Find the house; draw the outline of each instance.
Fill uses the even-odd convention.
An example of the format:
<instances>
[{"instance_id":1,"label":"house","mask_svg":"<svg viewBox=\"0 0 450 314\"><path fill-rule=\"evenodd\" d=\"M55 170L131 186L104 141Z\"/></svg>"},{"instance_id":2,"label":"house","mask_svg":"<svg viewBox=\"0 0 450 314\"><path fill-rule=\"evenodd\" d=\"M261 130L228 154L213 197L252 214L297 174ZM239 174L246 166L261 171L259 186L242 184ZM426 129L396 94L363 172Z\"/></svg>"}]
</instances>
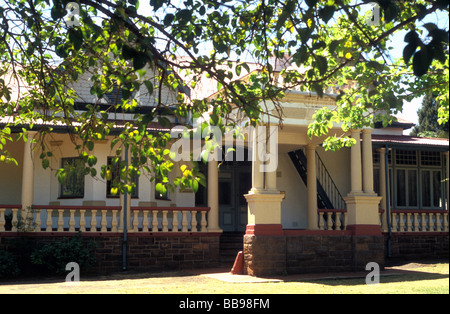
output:
<instances>
[{"instance_id":1,"label":"house","mask_svg":"<svg viewBox=\"0 0 450 314\"><path fill-rule=\"evenodd\" d=\"M51 125L52 131L45 139L45 146L52 152L48 168L44 169L32 143L20 141L5 144L20 166L0 163L0 249L7 247L7 239L22 236L32 237L38 241L53 241L81 232L82 236L97 242L98 271L114 271L126 268L144 270L172 268L214 267L220 265L224 239L237 236L243 248L243 271L252 275L267 275L291 273L364 270L368 262L377 262L382 268L387 258L448 257L448 188L449 166L448 139L432 139L403 136L403 130L411 125L403 120L390 126L351 130L349 135L356 140L356 145L334 152L324 151L321 138L308 138L307 128L318 108L335 106L335 94L327 94L321 99L315 93L290 90L280 102L285 116L283 126L272 123L275 144L267 148L277 165L269 171L261 171L266 165L255 155L263 141L258 130L251 130L245 134L241 159L211 160L202 166L208 183L196 193L176 189L163 194L156 190L156 183L144 175L136 179L136 188L132 195L114 195L111 191L111 182L75 171L61 184L56 177L57 169L67 166L77 168L79 161L74 145L78 141L65 124ZM76 105L80 112L93 102L108 107L114 94L99 100L89 93L90 82L87 74L74 83L79 99ZM111 141L115 136L113 129L109 136L96 142L93 152L97 157L99 164L113 164ZM137 110L145 111L155 105L155 99L143 92L133 96L141 103ZM176 92L163 88L163 101L167 104L175 102ZM201 88L213 97L218 92L215 84L205 81ZM39 136L40 128L50 125L36 120L29 136ZM167 133L174 130L154 123L149 126L149 131ZM132 113L115 112L114 119L132 119ZM19 220L27 215L33 222L21 230ZM12 122L15 117L10 116L0 119L0 126ZM176 162L174 175L179 175L181 162ZM175 117L169 117L174 126L179 124ZM250 71L258 71L258 65L250 65ZM13 131L28 125L11 126ZM343 133L337 125L332 131ZM193 94L200 90L186 91Z\"/></svg>"}]
</instances>

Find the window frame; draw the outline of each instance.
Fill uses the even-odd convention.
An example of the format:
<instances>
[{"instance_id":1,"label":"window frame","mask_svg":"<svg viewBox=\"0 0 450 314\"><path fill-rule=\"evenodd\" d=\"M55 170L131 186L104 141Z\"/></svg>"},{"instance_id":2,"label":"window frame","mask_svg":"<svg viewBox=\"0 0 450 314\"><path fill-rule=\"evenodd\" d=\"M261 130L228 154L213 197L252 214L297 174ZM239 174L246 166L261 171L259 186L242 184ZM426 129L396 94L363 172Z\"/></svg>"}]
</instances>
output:
<instances>
[{"instance_id":1,"label":"window frame","mask_svg":"<svg viewBox=\"0 0 450 314\"><path fill-rule=\"evenodd\" d=\"M120 165L120 164L122 160L120 157L114 156L108 156L107 159L107 166L111 171L111 179L106 181L106 197L109 198L119 198L120 194L113 195L111 192L112 182L114 181L115 177L119 176L117 167L115 171L112 167L115 165ZM135 184L135 188L133 193L130 198L139 198L139 178L137 175L133 180ZM118 158L118 162L113 165L112 161L116 158Z\"/></svg>"},{"instance_id":2,"label":"window frame","mask_svg":"<svg viewBox=\"0 0 450 314\"><path fill-rule=\"evenodd\" d=\"M59 183L59 194L58 198L60 199L69 198L84 198L85 194L85 176L84 171L73 171L73 173L69 172L67 172L65 177L63 181ZM81 183L82 181L81 193L77 194L73 193L70 195L65 195L63 191L64 191L64 188L67 184L66 180L67 181L71 181L71 184L76 185L78 182L77 178L79 175L81 179L82 177ZM84 169L84 162L82 158L80 157L64 157L62 158L61 159L61 168L65 168L66 162L70 160L73 162L80 162L83 166ZM70 179L69 175L74 177L74 179L68 180ZM79 189L75 189L73 190L77 190Z\"/></svg>"}]
</instances>

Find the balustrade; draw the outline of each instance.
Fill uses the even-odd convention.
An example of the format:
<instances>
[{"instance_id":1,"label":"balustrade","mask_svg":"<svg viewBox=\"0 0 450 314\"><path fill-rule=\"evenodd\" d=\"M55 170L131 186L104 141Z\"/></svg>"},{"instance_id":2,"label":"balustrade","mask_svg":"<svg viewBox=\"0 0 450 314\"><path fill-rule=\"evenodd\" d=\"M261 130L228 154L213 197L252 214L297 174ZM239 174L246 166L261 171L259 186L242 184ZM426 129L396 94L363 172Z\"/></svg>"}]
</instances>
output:
<instances>
[{"instance_id":1,"label":"balustrade","mask_svg":"<svg viewBox=\"0 0 450 314\"><path fill-rule=\"evenodd\" d=\"M0 205L0 232L15 232L19 231L34 232L100 232L104 233L111 232L118 232L124 230L120 223L121 207L117 206L34 206L28 213L27 220L22 217L21 205ZM131 207L128 232L207 232L207 214L210 208L151 207Z\"/></svg>"},{"instance_id":2,"label":"balustrade","mask_svg":"<svg viewBox=\"0 0 450 314\"><path fill-rule=\"evenodd\" d=\"M318 218L319 230L336 230L334 231L346 230L347 215L347 211L344 209L339 210L331 209L318 209Z\"/></svg>"},{"instance_id":3,"label":"balustrade","mask_svg":"<svg viewBox=\"0 0 450 314\"><path fill-rule=\"evenodd\" d=\"M392 232L449 232L448 211L436 210L393 210L391 214L392 220L391 218L392 229L391 227Z\"/></svg>"},{"instance_id":4,"label":"balustrade","mask_svg":"<svg viewBox=\"0 0 450 314\"><path fill-rule=\"evenodd\" d=\"M207 214L210 208L170 207L131 207L133 231L138 232L207 232Z\"/></svg>"}]
</instances>

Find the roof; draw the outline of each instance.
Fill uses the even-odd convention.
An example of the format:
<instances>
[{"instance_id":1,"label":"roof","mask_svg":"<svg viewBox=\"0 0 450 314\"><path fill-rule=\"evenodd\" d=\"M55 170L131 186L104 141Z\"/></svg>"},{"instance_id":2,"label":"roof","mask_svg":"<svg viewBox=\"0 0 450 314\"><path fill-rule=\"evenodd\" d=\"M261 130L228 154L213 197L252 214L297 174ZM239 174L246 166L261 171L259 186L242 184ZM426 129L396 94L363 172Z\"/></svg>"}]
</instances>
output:
<instances>
[{"instance_id":1,"label":"roof","mask_svg":"<svg viewBox=\"0 0 450 314\"><path fill-rule=\"evenodd\" d=\"M443 138L432 138L418 137L402 135L380 135L372 134L372 143L378 146L382 146L385 144L390 144L389 146L401 147L405 147L417 149L423 149L432 148L437 150L448 151L449 147L449 139Z\"/></svg>"},{"instance_id":2,"label":"roof","mask_svg":"<svg viewBox=\"0 0 450 314\"><path fill-rule=\"evenodd\" d=\"M81 126L81 123L76 121L71 121L71 125L67 125L67 124L61 121L45 121L41 119L33 120L33 129L38 130L42 128L52 128L54 132L58 132L62 133L71 132L74 127ZM152 122L147 125L147 131L152 132L159 132L168 133L174 130L182 130L182 125L178 123L173 123L169 126L163 126L157 122ZM11 129L14 131L18 131L22 130L22 127L29 128L29 123L17 123L14 116L7 116L5 117L0 117L0 126L9 124ZM105 121L108 122L115 122L111 134L114 134L123 130L124 126L123 122L111 121Z\"/></svg>"},{"instance_id":3,"label":"roof","mask_svg":"<svg viewBox=\"0 0 450 314\"><path fill-rule=\"evenodd\" d=\"M396 120L397 121L392 121L392 123L391 124L386 127L388 128L400 128L404 130L410 129L416 125L415 123L408 121L399 117L395 116ZM384 128L382 124L382 122L376 122L375 124L375 128Z\"/></svg>"}]
</instances>

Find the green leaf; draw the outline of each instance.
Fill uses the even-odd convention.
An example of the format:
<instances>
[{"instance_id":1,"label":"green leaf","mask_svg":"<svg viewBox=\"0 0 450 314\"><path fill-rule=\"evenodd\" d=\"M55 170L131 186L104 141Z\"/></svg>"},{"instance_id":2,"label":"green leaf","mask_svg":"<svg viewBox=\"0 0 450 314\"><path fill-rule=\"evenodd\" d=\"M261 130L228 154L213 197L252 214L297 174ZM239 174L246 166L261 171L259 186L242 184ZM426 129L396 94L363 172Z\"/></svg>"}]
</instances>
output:
<instances>
[{"instance_id":1,"label":"green leaf","mask_svg":"<svg viewBox=\"0 0 450 314\"><path fill-rule=\"evenodd\" d=\"M176 18L180 23L187 24L187 22L191 19L192 15L192 11L188 9L183 9L176 13Z\"/></svg>"},{"instance_id":2,"label":"green leaf","mask_svg":"<svg viewBox=\"0 0 450 314\"><path fill-rule=\"evenodd\" d=\"M94 148L94 143L91 141L87 141L86 143L86 147L90 150L88 151L92 151Z\"/></svg>"},{"instance_id":3,"label":"green leaf","mask_svg":"<svg viewBox=\"0 0 450 314\"><path fill-rule=\"evenodd\" d=\"M420 50L416 52L413 58L413 70L415 75L417 76L421 76L427 73L433 59L433 54L428 51L427 46L423 46Z\"/></svg>"},{"instance_id":4,"label":"green leaf","mask_svg":"<svg viewBox=\"0 0 450 314\"><path fill-rule=\"evenodd\" d=\"M97 162L97 157L93 155L90 155L87 160L87 162L90 167L94 166Z\"/></svg>"},{"instance_id":5,"label":"green leaf","mask_svg":"<svg viewBox=\"0 0 450 314\"><path fill-rule=\"evenodd\" d=\"M174 15L170 13L168 13L164 18L163 23L164 21L164 26L166 26L166 27L170 25L171 25L174 20Z\"/></svg>"},{"instance_id":6,"label":"green leaf","mask_svg":"<svg viewBox=\"0 0 450 314\"><path fill-rule=\"evenodd\" d=\"M198 181L194 179L192 182L192 189L194 193L198 193L197 192L199 188L199 185Z\"/></svg>"},{"instance_id":7,"label":"green leaf","mask_svg":"<svg viewBox=\"0 0 450 314\"><path fill-rule=\"evenodd\" d=\"M64 183L65 178L66 176L66 172L64 168L59 168L61 169L58 169L57 173L57 177L60 184Z\"/></svg>"},{"instance_id":8,"label":"green leaf","mask_svg":"<svg viewBox=\"0 0 450 314\"><path fill-rule=\"evenodd\" d=\"M139 53L133 57L133 68L136 70L142 69L146 64L147 62L147 58L145 54L143 53Z\"/></svg>"},{"instance_id":9,"label":"green leaf","mask_svg":"<svg viewBox=\"0 0 450 314\"><path fill-rule=\"evenodd\" d=\"M380 71L380 72L384 70L384 65L376 61L375 61L372 60L368 62L367 65L373 68L378 71Z\"/></svg>"},{"instance_id":10,"label":"green leaf","mask_svg":"<svg viewBox=\"0 0 450 314\"><path fill-rule=\"evenodd\" d=\"M325 57L321 56L316 56L316 63L319 70L320 75L322 76L327 72L328 66L327 59Z\"/></svg>"},{"instance_id":11,"label":"green leaf","mask_svg":"<svg viewBox=\"0 0 450 314\"><path fill-rule=\"evenodd\" d=\"M163 194L163 195L167 193L167 189L162 183L158 183L156 186L156 188L155 188L158 193Z\"/></svg>"},{"instance_id":12,"label":"green leaf","mask_svg":"<svg viewBox=\"0 0 450 314\"><path fill-rule=\"evenodd\" d=\"M67 12L66 12L65 8L60 4L62 3L55 2L55 5L52 7L51 12L51 16L54 21L55 21L65 16Z\"/></svg>"},{"instance_id":13,"label":"green leaf","mask_svg":"<svg viewBox=\"0 0 450 314\"><path fill-rule=\"evenodd\" d=\"M167 0L150 0L150 5L153 6L155 11L162 7L163 5L166 1Z\"/></svg>"},{"instance_id":14,"label":"green leaf","mask_svg":"<svg viewBox=\"0 0 450 314\"><path fill-rule=\"evenodd\" d=\"M282 12L281 13L278 18L277 24L276 25L276 29L279 30L280 30L288 18L294 11L296 2L292 0L288 0L283 8Z\"/></svg>"},{"instance_id":15,"label":"green leaf","mask_svg":"<svg viewBox=\"0 0 450 314\"><path fill-rule=\"evenodd\" d=\"M448 7L449 5L449 1L447 0L437 0L436 3L439 9L444 9Z\"/></svg>"},{"instance_id":16,"label":"green leaf","mask_svg":"<svg viewBox=\"0 0 450 314\"><path fill-rule=\"evenodd\" d=\"M385 23L388 23L394 20L397 16L399 12L399 10L397 6L394 2L390 2L389 4L384 11Z\"/></svg>"},{"instance_id":17,"label":"green leaf","mask_svg":"<svg viewBox=\"0 0 450 314\"><path fill-rule=\"evenodd\" d=\"M317 2L317 0L305 0L306 4L310 7L312 7L316 6Z\"/></svg>"},{"instance_id":18,"label":"green leaf","mask_svg":"<svg viewBox=\"0 0 450 314\"><path fill-rule=\"evenodd\" d=\"M411 44L418 46L421 42L418 35L416 31L412 30L406 34L404 38L404 41Z\"/></svg>"},{"instance_id":19,"label":"green leaf","mask_svg":"<svg viewBox=\"0 0 450 314\"><path fill-rule=\"evenodd\" d=\"M427 29L428 32L430 32L438 28L437 27L434 23L427 23L422 26Z\"/></svg>"},{"instance_id":20,"label":"green leaf","mask_svg":"<svg viewBox=\"0 0 450 314\"><path fill-rule=\"evenodd\" d=\"M148 80L145 80L144 83L150 95L154 94L153 93L154 87L152 82Z\"/></svg>"},{"instance_id":21,"label":"green leaf","mask_svg":"<svg viewBox=\"0 0 450 314\"><path fill-rule=\"evenodd\" d=\"M45 157L42 161L42 166L45 170L46 169L48 168L50 164L48 159L46 158Z\"/></svg>"},{"instance_id":22,"label":"green leaf","mask_svg":"<svg viewBox=\"0 0 450 314\"><path fill-rule=\"evenodd\" d=\"M77 28L71 28L68 30L69 38L70 42L72 43L75 50L78 51L81 47L83 43L83 34L81 30Z\"/></svg>"},{"instance_id":23,"label":"green leaf","mask_svg":"<svg viewBox=\"0 0 450 314\"><path fill-rule=\"evenodd\" d=\"M137 50L133 48L128 46L129 45L123 45L122 50L122 55L124 59L128 60L133 58L137 54Z\"/></svg>"},{"instance_id":24,"label":"green leaf","mask_svg":"<svg viewBox=\"0 0 450 314\"><path fill-rule=\"evenodd\" d=\"M319 15L326 24L333 16L335 11L335 7L333 6L324 6L323 8L319 9Z\"/></svg>"},{"instance_id":25,"label":"green leaf","mask_svg":"<svg viewBox=\"0 0 450 314\"><path fill-rule=\"evenodd\" d=\"M321 85L317 83L313 83L312 85L312 89L316 92L319 97L323 97L323 89Z\"/></svg>"},{"instance_id":26,"label":"green leaf","mask_svg":"<svg viewBox=\"0 0 450 314\"><path fill-rule=\"evenodd\" d=\"M412 57L416 50L417 46L411 44L407 44L409 45L406 45L403 51L403 56L405 64L408 64L410 60L411 56Z\"/></svg>"},{"instance_id":27,"label":"green leaf","mask_svg":"<svg viewBox=\"0 0 450 314\"><path fill-rule=\"evenodd\" d=\"M205 6L201 6L199 10L199 14L203 16L204 14L205 16L206 11Z\"/></svg>"}]
</instances>

